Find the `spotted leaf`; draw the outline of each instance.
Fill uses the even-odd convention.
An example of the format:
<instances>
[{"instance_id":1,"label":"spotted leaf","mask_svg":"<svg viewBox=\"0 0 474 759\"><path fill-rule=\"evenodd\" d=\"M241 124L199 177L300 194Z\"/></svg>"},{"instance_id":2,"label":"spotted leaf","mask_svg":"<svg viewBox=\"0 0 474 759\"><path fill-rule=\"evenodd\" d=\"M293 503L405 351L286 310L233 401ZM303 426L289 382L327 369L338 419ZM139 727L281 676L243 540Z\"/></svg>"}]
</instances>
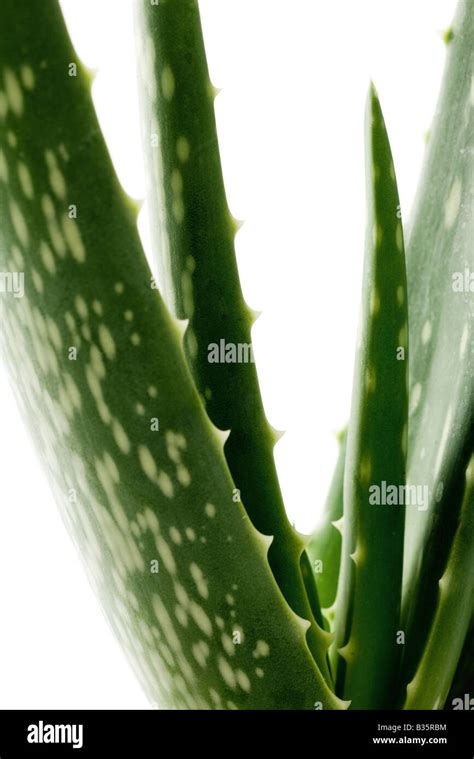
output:
<instances>
[{"instance_id":1,"label":"spotted leaf","mask_svg":"<svg viewBox=\"0 0 474 759\"><path fill-rule=\"evenodd\" d=\"M403 625L407 635L404 665L404 683L412 679L428 635L437 604L438 582L443 572L458 523L463 494L465 470L474 446L474 350L472 330L474 309L474 4L461 0L449 36L446 72L428 146L422 178L407 234L407 267L409 287L410 339L411 346L408 480L411 485L426 488L428 496L423 508L407 509Z\"/></svg>"},{"instance_id":2,"label":"spotted leaf","mask_svg":"<svg viewBox=\"0 0 474 759\"><path fill-rule=\"evenodd\" d=\"M211 420L219 429L230 431L224 450L232 476L245 502L248 514L259 531L274 538L269 553L269 561L278 583L293 610L309 622L308 643L322 672L330 680L326 661L329 638L321 629L322 619L313 576L302 538L289 523L278 481L273 452L278 436L266 421L251 346L251 327L255 318L242 296L233 242L239 226L228 210L220 160L214 110L215 91L209 78L197 0L171 0L157 4L141 0L137 4L137 49L140 60L144 139L151 227L168 304L179 318L190 320L185 335L186 352L193 374Z\"/></svg>"},{"instance_id":3,"label":"spotted leaf","mask_svg":"<svg viewBox=\"0 0 474 759\"><path fill-rule=\"evenodd\" d=\"M186 364L177 322L168 313L153 283L136 231L137 209L118 184L93 110L89 78L70 44L57 0L30 0L27 4L4 0L0 9L0 265L18 287L0 297L2 348L17 396L67 523L115 632L124 647L151 700L162 706L184 708L315 708L343 707L326 684L306 643L307 624L289 608L269 568L267 554L271 540L262 536L250 522L243 505L234 498L235 489L223 453L221 437L206 415Z\"/></svg>"}]
</instances>

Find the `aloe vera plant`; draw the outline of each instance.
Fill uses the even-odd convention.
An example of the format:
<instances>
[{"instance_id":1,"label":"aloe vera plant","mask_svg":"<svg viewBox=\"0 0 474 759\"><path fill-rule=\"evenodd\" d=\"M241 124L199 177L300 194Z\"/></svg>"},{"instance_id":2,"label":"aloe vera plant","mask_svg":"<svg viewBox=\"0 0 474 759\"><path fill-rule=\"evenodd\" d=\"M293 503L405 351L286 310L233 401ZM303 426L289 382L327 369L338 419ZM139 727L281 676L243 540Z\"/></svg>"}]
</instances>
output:
<instances>
[{"instance_id":1,"label":"aloe vera plant","mask_svg":"<svg viewBox=\"0 0 474 759\"><path fill-rule=\"evenodd\" d=\"M229 212L225 196L214 113L215 91L209 79L197 0L136 0L136 22L144 148L153 244L161 274L161 295L145 259L136 227L138 206L124 194L116 177L91 103L91 77L76 57L56 0L21 3L4 0L0 9L0 267L5 274L24 274L24 297L0 297L2 349L22 411L31 429L55 494L99 598L149 698L163 707L245 709L441 708L469 680L474 588L472 291L474 222L473 218L474 8L467 0L460 1L448 43L446 72L414 211L403 229L393 160L378 95L370 86L366 120L367 226L360 337L356 354L352 408L321 526L309 540L297 533L287 518L272 452L278 436L265 419L251 347L252 313L242 297L234 248L237 223ZM424 498L413 506L408 494L421 492Z\"/></svg>"}]
</instances>

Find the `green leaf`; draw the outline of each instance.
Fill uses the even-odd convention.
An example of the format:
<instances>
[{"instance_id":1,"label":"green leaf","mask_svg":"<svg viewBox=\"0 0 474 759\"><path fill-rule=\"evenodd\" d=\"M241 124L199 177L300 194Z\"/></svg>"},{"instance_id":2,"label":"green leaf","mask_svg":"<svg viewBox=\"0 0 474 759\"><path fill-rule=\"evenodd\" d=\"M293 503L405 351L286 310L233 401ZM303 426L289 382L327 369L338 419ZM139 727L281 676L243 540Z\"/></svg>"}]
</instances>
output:
<instances>
[{"instance_id":1,"label":"green leaf","mask_svg":"<svg viewBox=\"0 0 474 759\"><path fill-rule=\"evenodd\" d=\"M392 157L383 117L375 89L371 87L368 99L366 119L366 167L368 200L366 250L363 292L362 328L356 361L351 416L348 431L344 486L344 514L342 556L336 607L336 639L337 691L352 701L352 708L388 708L393 703L400 653L397 636L399 622L403 553L404 506L400 504L400 489L405 483L407 432L407 383L408 343L406 278L402 225L399 216L399 200ZM397 499L394 503L383 491L396 490Z\"/></svg>"},{"instance_id":2,"label":"green leaf","mask_svg":"<svg viewBox=\"0 0 474 759\"><path fill-rule=\"evenodd\" d=\"M242 296L233 240L239 227L227 206L219 152L214 110L215 89L210 82L197 0L169 0L155 5L146 0L137 3L138 51L140 62L146 168L149 175L148 194L152 233L168 305L179 318L190 320L185 336L186 353L197 385L211 420L219 429L230 431L224 450L231 473L252 521L259 531L274 538L269 553L269 561L277 581L291 607L297 614L311 622L308 632L308 643L322 672L328 681L327 653L330 637L320 629L323 624L313 576L302 537L296 533L288 520L278 481L273 452L278 436L266 420L251 350L251 327L255 318Z\"/></svg>"},{"instance_id":3,"label":"green leaf","mask_svg":"<svg viewBox=\"0 0 474 759\"><path fill-rule=\"evenodd\" d=\"M414 678L408 685L404 709L439 709L443 707L454 677L468 629L471 621L474 598L474 455L466 472L465 491L460 518L445 570L438 584L436 608L427 642Z\"/></svg>"},{"instance_id":4,"label":"green leaf","mask_svg":"<svg viewBox=\"0 0 474 759\"><path fill-rule=\"evenodd\" d=\"M407 510L403 614L403 624L407 639L404 666L404 683L412 678L430 629L437 602L438 582L448 557L461 508L465 470L473 449L472 432L474 356L472 330L474 311L474 225L473 202L474 172L474 4L461 0L452 27L443 85L433 124L420 186L407 233L407 267L409 287L410 339L411 353L408 483L427 489L428 496L423 509L412 507Z\"/></svg>"},{"instance_id":5,"label":"green leaf","mask_svg":"<svg viewBox=\"0 0 474 759\"><path fill-rule=\"evenodd\" d=\"M342 537L343 493L344 469L346 450L346 431L339 436L339 453L336 467L326 502L321 522L309 541L307 551L311 559L317 582L319 597L325 615L332 626L334 614L333 606L336 596L340 562Z\"/></svg>"},{"instance_id":6,"label":"green leaf","mask_svg":"<svg viewBox=\"0 0 474 759\"><path fill-rule=\"evenodd\" d=\"M220 436L206 416L185 361L177 323L168 314L157 291L150 287L151 275L136 232L136 208L119 187L91 103L90 82L71 45L56 1L30 0L26 3L3 0L0 11L0 265L2 272L24 272L24 298L5 293L0 297L2 347L23 414L30 428L68 526L75 539L105 611L151 700L170 708L313 708L316 701L324 708L344 707L325 683L306 644L306 623L290 609L276 584L267 561L268 541L252 526L242 505L233 501L234 485L224 458Z\"/></svg>"},{"instance_id":7,"label":"green leaf","mask_svg":"<svg viewBox=\"0 0 474 759\"><path fill-rule=\"evenodd\" d=\"M474 673L473 669L474 653L474 617L472 617L457 667L446 703L445 708L453 708L453 701L457 698L464 702L466 693L470 700L474 691Z\"/></svg>"}]
</instances>

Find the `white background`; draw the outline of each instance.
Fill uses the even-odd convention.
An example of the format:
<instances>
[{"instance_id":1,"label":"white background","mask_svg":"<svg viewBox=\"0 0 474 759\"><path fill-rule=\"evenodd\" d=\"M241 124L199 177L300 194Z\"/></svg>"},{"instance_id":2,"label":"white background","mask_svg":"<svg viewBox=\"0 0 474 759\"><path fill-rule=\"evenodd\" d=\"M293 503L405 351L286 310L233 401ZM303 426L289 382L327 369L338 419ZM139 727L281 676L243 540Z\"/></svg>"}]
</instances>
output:
<instances>
[{"instance_id":1,"label":"white background","mask_svg":"<svg viewBox=\"0 0 474 759\"><path fill-rule=\"evenodd\" d=\"M311 531L322 505L336 455L334 432L343 425L348 414L364 235L363 115L369 78L375 80L391 138L405 220L411 205L424 149L423 136L431 123L444 60L444 46L439 35L451 22L456 0L291 0L204 0L200 1L212 81L223 90L215 102L229 204L234 216L247 221L236 239L244 294L250 307L264 312L254 328L253 340L269 422L288 433L276 449L277 462L290 516L300 530ZM0 466L2 507L0 513L0 708L145 708L149 707L105 621L62 524L15 407L4 371L0 366ZM92 93L119 177L130 196L144 197L134 63L131 3L127 0L62 0L62 4L78 54L88 66L99 69ZM148 234L145 208L139 222L146 246Z\"/></svg>"}]
</instances>

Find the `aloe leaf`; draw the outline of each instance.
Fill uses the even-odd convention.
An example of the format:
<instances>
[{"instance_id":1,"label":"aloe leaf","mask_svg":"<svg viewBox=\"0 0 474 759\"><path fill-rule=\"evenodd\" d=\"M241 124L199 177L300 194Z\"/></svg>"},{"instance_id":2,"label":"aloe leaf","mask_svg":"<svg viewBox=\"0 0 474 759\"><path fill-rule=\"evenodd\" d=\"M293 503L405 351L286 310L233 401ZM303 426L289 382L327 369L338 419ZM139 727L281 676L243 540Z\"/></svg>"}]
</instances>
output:
<instances>
[{"instance_id":1,"label":"aloe leaf","mask_svg":"<svg viewBox=\"0 0 474 759\"><path fill-rule=\"evenodd\" d=\"M457 528L465 489L465 472L456 472L449 484L449 489L443 496L445 503L442 519L433 521L429 532L426 536L420 560L416 586L411 601L411 613L402 625L407 631L406 640L403 655L401 703L405 697L404 687L414 676L432 624L438 601L439 588L438 583L443 574ZM467 439L464 449L472 451L474 438L471 434ZM424 511L429 497L426 495L422 507ZM414 504L411 508L420 508Z\"/></svg>"},{"instance_id":2,"label":"aloe leaf","mask_svg":"<svg viewBox=\"0 0 474 759\"><path fill-rule=\"evenodd\" d=\"M341 568L336 605L337 691L350 700L353 708L387 708L393 702L400 650L396 639L399 621L403 554L404 506L399 503L399 490L405 483L407 432L407 290L402 226L399 217L399 200L391 151L377 94L372 86L369 93L366 117L366 165L368 205L361 333L356 361L351 416L348 429L344 485L344 514ZM397 494L395 502L384 493L384 489Z\"/></svg>"},{"instance_id":3,"label":"aloe leaf","mask_svg":"<svg viewBox=\"0 0 474 759\"><path fill-rule=\"evenodd\" d=\"M291 610L276 584L267 561L268 541L252 526L241 503L233 503L233 483L223 454L221 437L206 416L185 361L177 322L169 316L157 291L150 286L151 276L136 230L136 208L117 182L92 106L89 79L71 46L57 1L24 3L3 0L0 9L0 262L3 272L24 273L24 298L5 293L0 297L2 347L22 411L47 471L67 525L75 539L107 616L151 699L163 706L183 708L313 708L316 701L325 709L343 707L321 676L305 640L307 624Z\"/></svg>"},{"instance_id":4,"label":"aloe leaf","mask_svg":"<svg viewBox=\"0 0 474 759\"><path fill-rule=\"evenodd\" d=\"M302 536L296 533L287 518L276 471L273 448L278 436L266 420L251 350L251 327L255 318L242 296L233 240L239 227L227 206L219 152L214 109L215 90L210 82L197 0L170 0L157 4L140 0L136 4L141 80L146 168L149 174L148 195L152 233L167 302L178 318L190 320L185 336L185 348L192 372L210 418L219 429L230 431L224 450L231 473L251 519L260 532L273 537L268 559L278 583L294 611L311 622L308 632L308 643L322 672L328 680L327 653L330 637L320 629L323 624L314 581Z\"/></svg>"},{"instance_id":5,"label":"aloe leaf","mask_svg":"<svg viewBox=\"0 0 474 759\"><path fill-rule=\"evenodd\" d=\"M474 108L474 4L461 0L451 29L444 80L429 141L423 173L407 234L407 264L409 295L411 359L410 366L410 408L408 478L411 484L426 488L428 496L423 508L410 508L407 513L404 581L403 624L407 639L405 666L406 678L410 680L429 631L436 606L437 584L449 552L462 501L463 477L473 448L471 427L474 404L474 356L472 330L474 311L474 216L473 212Z\"/></svg>"},{"instance_id":6,"label":"aloe leaf","mask_svg":"<svg viewBox=\"0 0 474 759\"><path fill-rule=\"evenodd\" d=\"M455 699L459 699L464 706L466 695L469 699L474 698L474 670L473 666L474 656L474 617L472 617L460 657L447 700L445 704L445 708L450 709L454 708L455 703Z\"/></svg>"},{"instance_id":7,"label":"aloe leaf","mask_svg":"<svg viewBox=\"0 0 474 759\"><path fill-rule=\"evenodd\" d=\"M404 709L438 709L443 707L454 677L471 619L474 605L474 455L466 472L465 492L458 526L444 572L438 584L438 597L432 625L420 662L414 677L408 685Z\"/></svg>"},{"instance_id":8,"label":"aloe leaf","mask_svg":"<svg viewBox=\"0 0 474 759\"><path fill-rule=\"evenodd\" d=\"M340 563L342 538L343 494L344 469L346 449L346 431L339 436L339 455L320 524L311 537L308 543L307 551L312 563L317 583L318 593L323 612L331 626L334 615L334 604L336 597Z\"/></svg>"}]
</instances>

